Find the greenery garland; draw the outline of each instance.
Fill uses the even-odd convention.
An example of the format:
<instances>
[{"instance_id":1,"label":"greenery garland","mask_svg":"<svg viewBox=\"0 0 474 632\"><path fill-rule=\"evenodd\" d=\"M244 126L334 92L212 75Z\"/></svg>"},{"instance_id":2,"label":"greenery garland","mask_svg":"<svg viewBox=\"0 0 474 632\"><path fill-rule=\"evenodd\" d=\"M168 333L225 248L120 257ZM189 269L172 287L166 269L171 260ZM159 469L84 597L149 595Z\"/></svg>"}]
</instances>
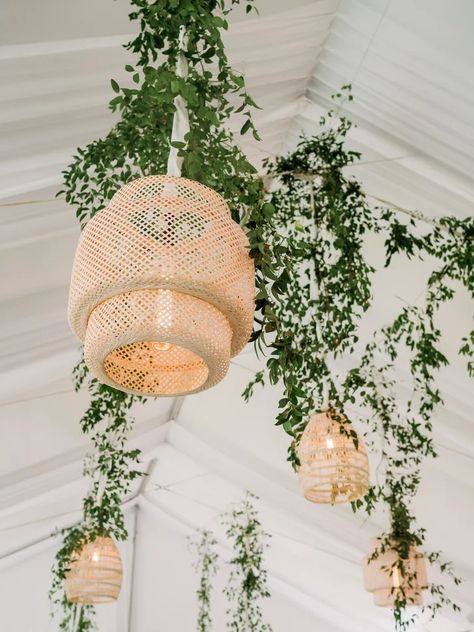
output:
<instances>
[{"instance_id":1,"label":"greenery garland","mask_svg":"<svg viewBox=\"0 0 474 632\"><path fill-rule=\"evenodd\" d=\"M271 632L272 628L264 622L261 610L261 601L271 596L267 587L267 572L264 567L264 553L268 545L269 534L264 531L259 520L257 511L253 503L257 497L247 491L243 500L221 517L226 530L226 534L233 551L233 555L228 563L230 571L224 594L228 601L227 618L227 629L236 632ZM191 540L191 545L196 555L195 568L199 575L199 584L197 592L198 608L197 628L199 632L208 632L212 629L211 600L212 587L211 578L216 575L218 568L218 556L215 550L217 542L211 531L199 530L197 539Z\"/></svg>"},{"instance_id":2,"label":"greenery garland","mask_svg":"<svg viewBox=\"0 0 474 632\"><path fill-rule=\"evenodd\" d=\"M197 541L191 541L191 544L195 551L197 557L194 566L199 575L199 585L196 593L198 604L197 632L209 632L212 628L211 600L212 588L212 578L216 575L218 567L218 556L215 550L217 542L212 533L208 530L204 529L198 532L199 537Z\"/></svg>"},{"instance_id":3,"label":"greenery garland","mask_svg":"<svg viewBox=\"0 0 474 632\"><path fill-rule=\"evenodd\" d=\"M116 94L110 103L110 109L119 114L119 120L106 136L78 149L72 163L64 172L64 187L59 193L74 208L81 227L106 205L120 187L137 177L165 173L170 144L175 96L182 95L186 102L190 121L190 130L183 143L173 143L183 157L182 175L211 186L225 198L236 221L247 215L249 206L258 207L263 188L254 176L255 170L238 147L226 124L235 112L244 118L241 134L251 133L258 139L249 111L255 105L246 91L244 78L229 66L221 34L227 27L226 17L238 0L131 0L133 10L128 17L139 23L139 34L124 47L136 55L135 64L124 67L131 77L131 85L122 87L113 79L110 86ZM84 607L79 610L67 601L64 591L64 581L71 556L99 534L107 533L120 541L127 537L121 505L133 480L141 474L136 468L140 452L126 450L126 439L132 424L127 418L131 405L140 398L127 395L89 379L86 366L82 363L75 369L76 387L88 382L92 401L81 422L82 431L92 439L94 454L87 459L83 473L91 479L91 488L83 503L83 519L79 525L65 531L63 544L56 557L50 594L55 611L61 610L60 630L69 630L74 623L77 632L86 632L93 628L93 607ZM176 66L179 37L183 27L186 33L184 53L189 69L186 79L176 75ZM247 12L252 10L252 0L244 0Z\"/></svg>"},{"instance_id":4,"label":"greenery garland","mask_svg":"<svg viewBox=\"0 0 474 632\"><path fill-rule=\"evenodd\" d=\"M388 504L392 517L390 540L403 552L410 543L422 544L425 532L415 529L410 503L418 487L420 465L424 456L434 456L430 418L441 398L434 381L437 369L448 361L437 349L440 334L435 325L436 311L453 296L452 280L461 281L472 292L472 221L446 217L436 223L431 233L420 238L392 211L372 209L358 182L342 172L360 156L344 148L344 139L351 125L344 117L336 121L331 113L323 121L320 135L302 141L295 153L267 164L268 171L276 176L280 188L269 194L226 127L229 117L238 112L245 118L240 132L258 136L251 119L252 100L246 92L244 78L229 67L220 32L227 28L226 15L237 0L131 0L134 9L129 17L140 24L139 34L125 47L137 55L136 64L125 66L130 75L130 85L122 87L114 80L110 83L116 95L109 104L120 120L105 137L78 149L71 166L64 172L64 196L73 207L82 226L107 204L117 190L135 177L165 172L176 95L182 95L188 106L191 128L183 143L173 143L183 158L183 174L216 189L229 203L233 218L246 228L256 266L257 302L256 328L253 337L258 349L270 349L266 372L271 383L283 382L284 392L277 421L292 437L289 458L297 466L296 447L310 413L328 404L342 411L354 404L366 409L378 432L383 428L384 446L395 446L394 452L384 448L385 472L384 483L372 487L362 506L369 514L379 501ZM84 522L67 532L54 569L52 599L66 608L61 628L66 630L73 612L60 593L70 555L98 533L107 532L119 539L126 537L120 501L137 475L138 453L126 450L125 437L131 426L126 416L134 398L91 381L92 403L81 423L85 432L91 433L97 453L85 470L93 478L98 467L106 490L99 494L96 479L84 503ZM441 267L430 279L424 308L405 308L389 327L382 329L363 353L361 363L340 380L332 369L333 360L357 350L359 322L371 302L371 278L374 271L363 255L363 242L368 234L386 233L387 263L399 251L413 257L428 254L440 260ZM396 406L390 369L382 358L395 362L403 345L409 349L415 393L403 415ZM188 78L177 77L175 69L179 37L182 26L186 32L185 56L189 67ZM473 374L474 331L462 340L461 353L468 357L468 369ZM91 630L90 609L82 609L78 630ZM403 626L403 612L407 604L402 595L394 610L398 626ZM262 371L245 392L248 398L255 383L266 381ZM86 368L77 370L80 384L86 379Z\"/></svg>"},{"instance_id":5,"label":"greenery garland","mask_svg":"<svg viewBox=\"0 0 474 632\"><path fill-rule=\"evenodd\" d=\"M256 384L281 383L284 391L276 421L292 438L288 456L295 469L298 465L297 447L310 413L330 407L353 419L357 409L359 421L364 422L372 445L382 435L381 457L385 469L383 480L373 485L365 498L353 503L354 510L363 509L370 515L379 502L389 507L391 528L382 538L379 553L390 547L399 553L399 571L410 586L415 578L411 577L406 562L411 545L423 545L426 531L417 527L411 504L420 484L420 468L425 457L436 457L432 434L432 415L443 399L436 385L437 370L449 362L439 349L440 332L435 323L440 307L455 296L455 282L463 284L474 298L474 219L441 218L430 222L429 232L419 236L422 217L412 212L407 222L401 222L398 211L371 207L358 180L345 175L344 169L359 160L361 154L346 149L344 143L352 123L332 112L321 118L319 135L302 139L295 152L266 164L273 185L264 205L268 222L263 224L251 216L249 224L251 239L262 255L257 301L260 314L253 337L258 350L267 350L266 370L258 372L243 394L249 400ZM423 305L404 306L393 322L374 333L364 350L359 340L360 322L372 302L372 278L375 271L364 255L364 241L376 235L385 236L386 266L397 253L422 259L428 255L441 264L428 279ZM404 407L395 393L395 363L402 353L408 353L413 393ZM405 612L410 600L402 586L395 596L394 615L397 629L405 630L414 618ZM434 615L444 604L457 608L446 595L442 584L429 584L433 600L426 608ZM360 357L359 363L344 375L336 375L333 362L340 357ZM425 557L460 583L450 564L443 561L440 552L425 553ZM472 358L473 333L463 338L459 353ZM352 99L348 85L335 97ZM472 375L472 359L467 366Z\"/></svg>"},{"instance_id":6,"label":"greenery garland","mask_svg":"<svg viewBox=\"0 0 474 632\"><path fill-rule=\"evenodd\" d=\"M139 450L128 450L127 445L127 438L133 422L128 416L132 402L140 400L101 384L96 379L90 379L89 384L91 403L81 420L81 428L84 434L90 438L94 450L85 458L84 475L90 480L90 488L83 501L83 516L80 524L63 531L63 544L56 555L50 596L53 606L53 612L61 611L61 619L59 626L61 630L70 630L74 620L77 632L85 632L94 629L94 608L90 606L79 607L68 602L64 588L64 582L71 558L82 549L84 545L99 536L109 536L118 540L126 540L127 534L122 507L122 502L130 491L132 482L143 474L138 468ZM74 370L76 391L80 388L87 374L85 365L81 362Z\"/></svg>"},{"instance_id":7,"label":"greenery garland","mask_svg":"<svg viewBox=\"0 0 474 632\"><path fill-rule=\"evenodd\" d=\"M264 622L260 604L262 600L271 597L267 585L267 572L263 565L264 552L268 545L266 541L270 536L262 528L256 509L252 503L255 496L248 492L240 505L231 509L224 518L224 523L227 527L226 534L233 546L234 556L230 561L231 570L228 582L224 592L229 605L227 612L229 619L227 623L227 629L233 632L272 632L272 627Z\"/></svg>"},{"instance_id":8,"label":"greenery garland","mask_svg":"<svg viewBox=\"0 0 474 632\"><path fill-rule=\"evenodd\" d=\"M64 173L64 189L60 192L76 210L76 214L82 225L104 207L120 187L137 177L166 173L176 96L181 95L186 102L190 125L185 141L171 143L183 158L182 175L200 182L218 191L230 206L233 218L238 222L248 206L258 200L261 185L251 176L256 172L239 148L226 125L233 114L239 113L245 120L241 129L242 135L250 132L259 139L251 118L251 108L256 105L246 91L244 78L229 66L221 34L228 26L225 18L233 5L239 4L240 0L130 0L135 9L128 17L140 24L140 33L124 47L138 56L135 64L124 66L131 77L132 87L121 87L115 79L110 82L116 95L110 102L110 109L120 115L120 119L106 136L78 150L72 163ZM188 65L188 77L177 77L176 67L181 29L186 33L183 52ZM251 10L253 0L245 0L247 11Z\"/></svg>"}]
</instances>

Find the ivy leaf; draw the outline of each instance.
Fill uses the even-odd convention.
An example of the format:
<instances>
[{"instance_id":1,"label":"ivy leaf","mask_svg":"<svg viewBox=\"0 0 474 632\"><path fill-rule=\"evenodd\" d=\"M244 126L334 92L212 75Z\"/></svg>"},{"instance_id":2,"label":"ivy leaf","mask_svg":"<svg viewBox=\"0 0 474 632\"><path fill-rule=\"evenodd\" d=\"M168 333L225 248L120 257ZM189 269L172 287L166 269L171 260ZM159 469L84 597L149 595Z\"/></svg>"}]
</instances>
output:
<instances>
[{"instance_id":1,"label":"ivy leaf","mask_svg":"<svg viewBox=\"0 0 474 632\"><path fill-rule=\"evenodd\" d=\"M247 119L241 128L240 133L242 135L244 135L250 128L252 124L252 123L250 119Z\"/></svg>"}]
</instances>

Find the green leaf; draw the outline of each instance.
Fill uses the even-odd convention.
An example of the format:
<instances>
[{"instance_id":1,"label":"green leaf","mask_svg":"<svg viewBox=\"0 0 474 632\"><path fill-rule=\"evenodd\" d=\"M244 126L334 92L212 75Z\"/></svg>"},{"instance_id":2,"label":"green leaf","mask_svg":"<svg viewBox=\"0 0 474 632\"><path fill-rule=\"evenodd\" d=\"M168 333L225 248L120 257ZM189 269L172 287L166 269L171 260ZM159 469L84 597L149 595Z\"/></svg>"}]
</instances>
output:
<instances>
[{"instance_id":1,"label":"green leaf","mask_svg":"<svg viewBox=\"0 0 474 632\"><path fill-rule=\"evenodd\" d=\"M251 127L252 123L250 119L247 119L241 128L240 133L242 135L244 135Z\"/></svg>"}]
</instances>

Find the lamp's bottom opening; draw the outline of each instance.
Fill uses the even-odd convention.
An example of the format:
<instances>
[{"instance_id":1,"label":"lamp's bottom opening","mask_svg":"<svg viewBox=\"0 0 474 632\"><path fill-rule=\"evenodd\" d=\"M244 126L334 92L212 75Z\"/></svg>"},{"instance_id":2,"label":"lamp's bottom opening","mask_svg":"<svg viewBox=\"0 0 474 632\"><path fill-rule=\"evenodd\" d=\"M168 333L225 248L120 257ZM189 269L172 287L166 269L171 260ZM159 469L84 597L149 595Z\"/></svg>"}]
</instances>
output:
<instances>
[{"instance_id":1,"label":"lamp's bottom opening","mask_svg":"<svg viewBox=\"0 0 474 632\"><path fill-rule=\"evenodd\" d=\"M167 342L147 341L141 341L119 347L110 352L106 357L103 364L104 369L109 378L119 386L128 390L154 396L171 395L177 395L194 391L203 385L208 378L209 370L207 365L202 358L188 349Z\"/></svg>"}]
</instances>

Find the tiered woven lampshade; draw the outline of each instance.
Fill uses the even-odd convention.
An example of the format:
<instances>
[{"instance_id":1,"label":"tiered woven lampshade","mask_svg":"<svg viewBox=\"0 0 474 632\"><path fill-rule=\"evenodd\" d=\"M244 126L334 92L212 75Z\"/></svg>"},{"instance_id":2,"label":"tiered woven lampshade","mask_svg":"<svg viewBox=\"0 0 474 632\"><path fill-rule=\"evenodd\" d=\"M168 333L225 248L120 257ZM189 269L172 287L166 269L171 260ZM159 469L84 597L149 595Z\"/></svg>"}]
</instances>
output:
<instances>
[{"instance_id":1,"label":"tiered woven lampshade","mask_svg":"<svg viewBox=\"0 0 474 632\"><path fill-rule=\"evenodd\" d=\"M65 584L66 595L69 602L83 604L95 604L115 601L119 596L122 580L122 565L119 552L113 540L109 537L97 537L94 541L85 544L81 551L72 558L66 577Z\"/></svg>"},{"instance_id":2,"label":"tiered woven lampshade","mask_svg":"<svg viewBox=\"0 0 474 632\"><path fill-rule=\"evenodd\" d=\"M69 318L72 329L83 342L86 365L100 381L126 392L156 396L185 394L207 389L221 380L227 372L231 355L236 355L248 341L252 330L254 306L254 265L248 253L248 240L240 227L232 220L228 206L220 195L202 184L181 177L151 176L133 181L117 192L108 206L91 219L84 230L76 252L69 299Z\"/></svg>"},{"instance_id":3,"label":"tiered woven lampshade","mask_svg":"<svg viewBox=\"0 0 474 632\"><path fill-rule=\"evenodd\" d=\"M370 545L370 551L364 560L364 579L365 589L373 594L375 605L382 607L394 607L397 595L407 601L408 605L420 606L423 602L422 590L426 588L428 583L425 560L422 554L418 553L415 547L411 548L408 559L403 560L404 572L402 577L400 570L395 565L399 559L398 553L392 549L387 549L369 562L370 557L381 547L379 538L372 538Z\"/></svg>"},{"instance_id":4,"label":"tiered woven lampshade","mask_svg":"<svg viewBox=\"0 0 474 632\"><path fill-rule=\"evenodd\" d=\"M300 464L298 471L298 476L306 499L315 503L328 503L332 504L353 501L367 493L369 481L368 457L364 444L360 436L356 450L352 437L342 433L340 422L330 416L329 411L313 414L303 433L298 449ZM348 421L342 421L348 429Z\"/></svg>"}]
</instances>

